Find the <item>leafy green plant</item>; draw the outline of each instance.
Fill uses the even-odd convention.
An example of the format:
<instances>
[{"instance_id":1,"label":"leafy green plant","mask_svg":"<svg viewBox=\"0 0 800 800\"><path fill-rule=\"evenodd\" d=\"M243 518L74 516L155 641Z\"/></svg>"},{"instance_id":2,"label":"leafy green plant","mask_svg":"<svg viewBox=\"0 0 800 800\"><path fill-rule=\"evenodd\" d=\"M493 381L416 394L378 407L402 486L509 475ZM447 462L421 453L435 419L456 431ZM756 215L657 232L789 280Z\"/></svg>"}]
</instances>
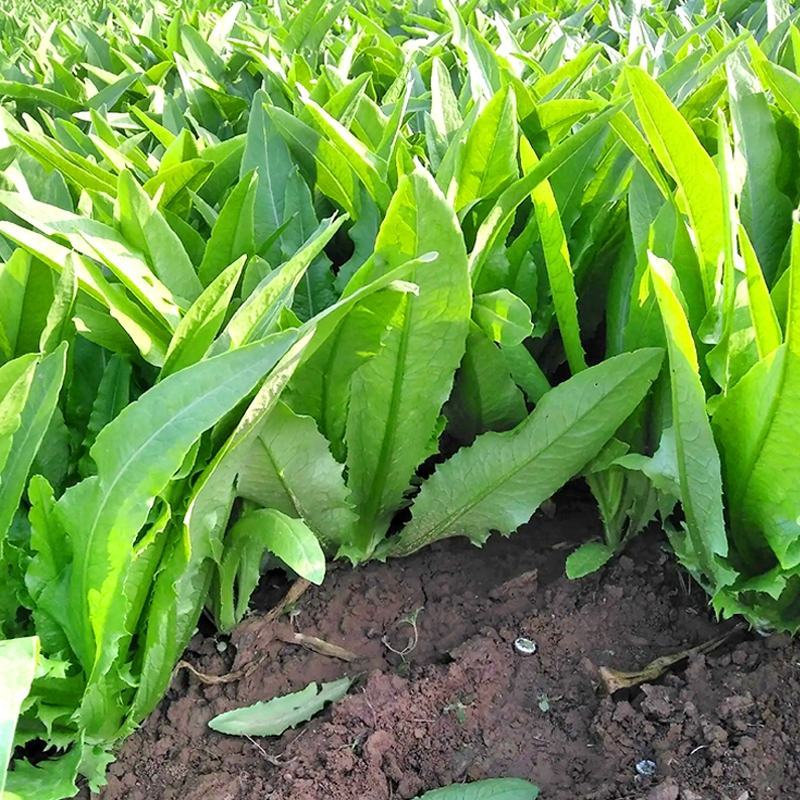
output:
<instances>
[{"instance_id":1,"label":"leafy green plant","mask_svg":"<svg viewBox=\"0 0 800 800\"><path fill-rule=\"evenodd\" d=\"M0 631L4 643L39 636L42 655L13 744L40 740L55 755L35 767L18 758L8 775L8 791L39 798L72 796L79 774L98 788L112 747L157 705L205 607L226 631L241 619L265 565L320 582L328 560L401 557L448 536L465 536L480 546L493 531L509 535L564 483L581 474L597 499L605 536L570 555L566 571L575 578L603 565L652 519L660 517L682 562L712 595L718 612L794 631L798 546L792 415L796 409L798 233L788 247L797 202L798 30L789 9L755 2L618 4L609 2L429 3L190 4L123 4L112 9L84 3L64 20L19 0L0 22Z\"/></svg>"}]
</instances>

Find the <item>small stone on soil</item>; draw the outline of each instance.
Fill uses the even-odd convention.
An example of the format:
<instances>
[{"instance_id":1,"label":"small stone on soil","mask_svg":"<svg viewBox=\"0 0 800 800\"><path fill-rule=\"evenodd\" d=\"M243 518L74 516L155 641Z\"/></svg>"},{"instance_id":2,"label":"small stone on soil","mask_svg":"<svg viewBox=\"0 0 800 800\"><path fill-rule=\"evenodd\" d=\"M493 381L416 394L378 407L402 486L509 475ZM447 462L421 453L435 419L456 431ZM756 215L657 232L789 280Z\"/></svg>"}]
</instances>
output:
<instances>
[{"instance_id":1,"label":"small stone on soil","mask_svg":"<svg viewBox=\"0 0 800 800\"><path fill-rule=\"evenodd\" d=\"M533 640L523 637L518 637L514 642L514 648L517 654L524 656L529 656L535 654L537 650L537 645Z\"/></svg>"},{"instance_id":2,"label":"small stone on soil","mask_svg":"<svg viewBox=\"0 0 800 800\"><path fill-rule=\"evenodd\" d=\"M635 768L636 771L639 775L647 777L653 776L657 770L657 766L655 762L647 758L636 763Z\"/></svg>"}]
</instances>

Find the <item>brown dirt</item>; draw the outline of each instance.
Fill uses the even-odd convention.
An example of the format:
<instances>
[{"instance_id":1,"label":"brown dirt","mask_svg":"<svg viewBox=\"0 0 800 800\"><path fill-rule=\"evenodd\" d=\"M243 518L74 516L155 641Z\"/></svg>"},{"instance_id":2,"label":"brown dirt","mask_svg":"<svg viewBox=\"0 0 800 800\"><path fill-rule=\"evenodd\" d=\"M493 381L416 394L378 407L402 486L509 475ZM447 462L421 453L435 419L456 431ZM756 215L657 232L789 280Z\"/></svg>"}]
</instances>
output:
<instances>
[{"instance_id":1,"label":"brown dirt","mask_svg":"<svg viewBox=\"0 0 800 800\"><path fill-rule=\"evenodd\" d=\"M361 659L352 665L278 641L262 614L253 614L233 633L223 654L218 639L197 634L186 656L202 673L218 674L259 663L249 676L227 685L205 686L186 670L179 673L160 707L122 749L101 800L399 800L448 783L497 776L521 776L540 784L544 800L622 800L762 800L799 798L800 646L784 638L738 634L711 655L694 658L653 684L607 697L599 690L598 665L635 670L657 657L710 640L724 630L707 613L705 599L676 568L655 532L640 538L628 554L598 574L573 583L563 577L563 559L575 543L599 532L595 509L580 499L571 498L552 520L541 515L510 539L495 538L481 551L460 540L446 541L408 559L354 570L335 566L322 588L307 591L291 620L296 629L353 650ZM208 730L207 720L223 711L304 687L309 681L326 681L357 672L364 676L348 697L302 728L272 740L227 737ZM383 644L383 637L401 651L412 630L403 620L419 608L417 646L403 661ZM537 654L523 658L513 651L513 640L523 634L538 644ZM638 776L636 763L651 758L658 767L653 777Z\"/></svg>"}]
</instances>

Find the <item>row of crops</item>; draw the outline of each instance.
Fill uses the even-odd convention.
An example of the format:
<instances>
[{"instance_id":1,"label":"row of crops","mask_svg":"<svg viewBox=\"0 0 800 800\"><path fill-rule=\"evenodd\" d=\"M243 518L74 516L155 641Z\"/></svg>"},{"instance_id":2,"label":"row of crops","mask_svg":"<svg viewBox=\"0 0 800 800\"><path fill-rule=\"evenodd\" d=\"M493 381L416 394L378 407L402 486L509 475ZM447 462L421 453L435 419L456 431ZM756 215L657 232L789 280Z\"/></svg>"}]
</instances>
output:
<instances>
[{"instance_id":1,"label":"row of crops","mask_svg":"<svg viewBox=\"0 0 800 800\"><path fill-rule=\"evenodd\" d=\"M0 766L16 753L2 796L54 800L74 795L77 780L99 788L113 748L157 705L205 608L222 631L238 624L265 565L320 583L328 560L366 561L404 556L445 537L464 536L480 546L492 532L510 534L568 480L584 479L596 499L606 537L583 545L566 562L571 578L599 569L654 519L665 529L674 552L721 616L742 615L758 629L795 631L800 621L800 222L793 214L800 198L800 34L791 5L780 0L526 2L276 0L173 11L166 7L53 9L53 18L23 3L0 20Z\"/></svg>"}]
</instances>

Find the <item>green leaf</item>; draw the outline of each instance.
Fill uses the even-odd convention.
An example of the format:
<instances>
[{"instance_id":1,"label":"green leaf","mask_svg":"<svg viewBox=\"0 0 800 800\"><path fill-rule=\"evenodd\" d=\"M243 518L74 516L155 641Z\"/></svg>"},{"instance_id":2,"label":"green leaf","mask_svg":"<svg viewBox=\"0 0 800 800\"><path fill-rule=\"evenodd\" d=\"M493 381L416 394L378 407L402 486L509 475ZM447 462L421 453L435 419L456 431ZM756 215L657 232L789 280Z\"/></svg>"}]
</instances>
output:
<instances>
[{"instance_id":1,"label":"green leaf","mask_svg":"<svg viewBox=\"0 0 800 800\"><path fill-rule=\"evenodd\" d=\"M99 261L106 265L143 305L150 310L163 325L173 330L179 320L180 312L171 293L155 275L143 259L116 231L100 222L73 214L62 209L8 192L0 192L0 203L47 235L63 235L75 250Z\"/></svg>"},{"instance_id":2,"label":"green leaf","mask_svg":"<svg viewBox=\"0 0 800 800\"><path fill-rule=\"evenodd\" d=\"M550 382L532 355L523 344L508 346L501 346L501 352L508 367L511 375L515 382L524 392L530 402L535 404L551 387Z\"/></svg>"},{"instance_id":3,"label":"green leaf","mask_svg":"<svg viewBox=\"0 0 800 800\"><path fill-rule=\"evenodd\" d=\"M308 97L303 102L304 108L308 110L322 132L328 136L338 151L344 155L370 195L382 210L387 208L391 197L390 189L385 179L387 166L381 159L372 153L346 128Z\"/></svg>"},{"instance_id":4,"label":"green leaf","mask_svg":"<svg viewBox=\"0 0 800 800\"><path fill-rule=\"evenodd\" d=\"M469 261L473 285L477 285L484 266L503 232L507 230L517 208L539 184L586 147L593 146L595 137L605 132L607 124L612 116L619 112L615 106L603 111L546 154L535 168L504 190L478 230Z\"/></svg>"},{"instance_id":5,"label":"green leaf","mask_svg":"<svg viewBox=\"0 0 800 800\"><path fill-rule=\"evenodd\" d=\"M713 421L724 459L726 488L729 499L731 524L738 550L757 556L764 539L785 569L791 569L800 562L800 506L795 488L798 477L797 460L793 452L797 415L800 404L800 220L795 216L793 228L791 262L789 277L789 302L785 343L758 362L724 398L715 412Z\"/></svg>"},{"instance_id":6,"label":"green leaf","mask_svg":"<svg viewBox=\"0 0 800 800\"><path fill-rule=\"evenodd\" d=\"M0 484L0 554L2 554L3 543L21 499L28 478L29 472L49 425L55 409L66 371L67 345L62 343L52 354L42 357L37 365L20 416L20 422L14 433L5 463L2 467L2 480ZM1 425L6 420L0 420Z\"/></svg>"},{"instance_id":7,"label":"green leaf","mask_svg":"<svg viewBox=\"0 0 800 800\"><path fill-rule=\"evenodd\" d=\"M248 512L234 524L225 539L225 551L221 560L212 593L218 604L215 615L218 626L223 631L232 630L245 615L251 596L259 581L265 552L271 553L302 578L319 585L325 576L325 556L315 535L301 519L290 517L274 509L259 509Z\"/></svg>"},{"instance_id":8,"label":"green leaf","mask_svg":"<svg viewBox=\"0 0 800 800\"><path fill-rule=\"evenodd\" d=\"M308 415L314 418L320 431L327 439L335 459L343 463L346 458L345 434L351 387L351 378L358 368L379 352L387 332L396 321L403 300L401 292L385 292L370 298L369 302L358 303L316 353L299 368L287 390L287 402L297 413ZM353 290L345 289L345 298Z\"/></svg>"},{"instance_id":9,"label":"green leaf","mask_svg":"<svg viewBox=\"0 0 800 800\"><path fill-rule=\"evenodd\" d=\"M533 327L530 310L522 300L506 289L500 289L493 292L477 295L473 302L473 320L486 334L490 339L504 346L518 345L532 333Z\"/></svg>"},{"instance_id":10,"label":"green leaf","mask_svg":"<svg viewBox=\"0 0 800 800\"><path fill-rule=\"evenodd\" d=\"M0 357L4 360L36 350L42 332L46 325L46 319L53 301L52 275L47 267L32 258L23 249L17 249L5 263L0 263L0 294L3 298L3 313L0 319Z\"/></svg>"},{"instance_id":11,"label":"green leaf","mask_svg":"<svg viewBox=\"0 0 800 800\"><path fill-rule=\"evenodd\" d=\"M442 405L449 394L455 372L464 351L471 302L465 248L456 218L430 175L419 168L401 180L376 240L376 255L387 265L373 275L434 250L440 254L436 262L419 266L411 278L419 287L419 296L406 296L401 321L388 334L381 352L357 369L352 378L346 436L347 448L348 484L361 521L355 542L367 556L384 534L393 514L399 506L416 466L428 455Z\"/></svg>"},{"instance_id":12,"label":"green leaf","mask_svg":"<svg viewBox=\"0 0 800 800\"><path fill-rule=\"evenodd\" d=\"M538 787L522 779L510 778L495 778L475 782L470 784L458 784L430 791L414 799L416 800L535 800L539 795Z\"/></svg>"},{"instance_id":13,"label":"green leaf","mask_svg":"<svg viewBox=\"0 0 800 800\"><path fill-rule=\"evenodd\" d=\"M8 775L4 800L34 800L63 800L74 797L78 789L76 784L77 774L84 748L76 744L65 755L45 760L34 766L21 758L15 764L15 769Z\"/></svg>"},{"instance_id":14,"label":"green leaf","mask_svg":"<svg viewBox=\"0 0 800 800\"><path fill-rule=\"evenodd\" d=\"M295 289L306 271L344 222L346 217L323 220L306 241L280 268L268 273L234 314L219 337L214 343L210 352L214 355L262 337L274 330L282 309L290 306Z\"/></svg>"},{"instance_id":15,"label":"green leaf","mask_svg":"<svg viewBox=\"0 0 800 800\"><path fill-rule=\"evenodd\" d=\"M322 711L327 702L335 702L345 696L352 683L351 678L343 678L336 681L319 685L311 683L303 690L249 706L220 714L209 722L209 726L212 730L229 735L256 736L277 736L305 721Z\"/></svg>"},{"instance_id":16,"label":"green leaf","mask_svg":"<svg viewBox=\"0 0 800 800\"><path fill-rule=\"evenodd\" d=\"M31 637L0 641L0 671L2 686L0 694L0 796L3 796L6 779L7 766L14 749L14 733L18 716L23 703L29 692L35 675L39 652L39 641L37 637Z\"/></svg>"},{"instance_id":17,"label":"green leaf","mask_svg":"<svg viewBox=\"0 0 800 800\"><path fill-rule=\"evenodd\" d=\"M515 95L511 87L505 87L492 98L481 112L470 129L464 147L456 178L455 209L459 212L478 200L491 196L505 184L517 177L517 143L518 137Z\"/></svg>"},{"instance_id":18,"label":"green leaf","mask_svg":"<svg viewBox=\"0 0 800 800\"><path fill-rule=\"evenodd\" d=\"M151 198L126 169L119 174L118 199L121 232L128 242L143 253L158 279L176 296L190 302L195 300L201 292L202 287L190 259L177 235L172 229Z\"/></svg>"},{"instance_id":19,"label":"green leaf","mask_svg":"<svg viewBox=\"0 0 800 800\"><path fill-rule=\"evenodd\" d=\"M301 519L291 517L276 509L269 508L252 511L238 521L229 535L233 536L233 530L248 530L248 534L258 538L265 549L277 557L287 566L303 578L317 585L321 584L325 575L325 557L316 536Z\"/></svg>"},{"instance_id":20,"label":"green leaf","mask_svg":"<svg viewBox=\"0 0 800 800\"><path fill-rule=\"evenodd\" d=\"M268 97L263 91L259 91L253 96L243 155L241 161L240 174L241 178L255 168L258 179L254 212L255 238L257 242L264 241L270 233L279 229L285 220L284 207L284 189L293 165L285 142L267 113L265 106Z\"/></svg>"},{"instance_id":21,"label":"green leaf","mask_svg":"<svg viewBox=\"0 0 800 800\"><path fill-rule=\"evenodd\" d=\"M722 485L720 461L705 406L705 395L699 375L696 349L685 313L673 288L674 274L668 262L650 254L650 271L664 325L669 355L673 426L675 430L676 451L681 494L680 499L684 509L687 538L685 547L694 555L705 577L715 588L724 586L730 580L718 558L727 556L728 546L723 515Z\"/></svg>"},{"instance_id":22,"label":"green leaf","mask_svg":"<svg viewBox=\"0 0 800 800\"><path fill-rule=\"evenodd\" d=\"M199 270L199 276L204 286L208 286L229 265L242 256L251 256L255 253L254 222L255 205L258 194L258 174L254 171L242 178L227 198L212 229Z\"/></svg>"},{"instance_id":23,"label":"green leaf","mask_svg":"<svg viewBox=\"0 0 800 800\"><path fill-rule=\"evenodd\" d=\"M342 467L332 456L327 442L310 417L296 415L285 403L279 402L267 417L243 461L237 484L237 494L265 508L276 509L286 515L303 520L314 532L326 548L330 550L349 542L356 517L348 501Z\"/></svg>"},{"instance_id":24,"label":"green leaf","mask_svg":"<svg viewBox=\"0 0 800 800\"><path fill-rule=\"evenodd\" d=\"M72 321L72 314L77 296L78 284L76 273L75 258L73 254L69 254L66 259L57 283L52 304L48 311L45 326L40 336L39 345L39 351L46 353L54 351L61 342L69 340L74 329Z\"/></svg>"},{"instance_id":25,"label":"green leaf","mask_svg":"<svg viewBox=\"0 0 800 800\"><path fill-rule=\"evenodd\" d=\"M566 574L569 579L578 579L595 572L607 563L614 555L614 549L601 542L585 542L568 556L566 560Z\"/></svg>"},{"instance_id":26,"label":"green leaf","mask_svg":"<svg viewBox=\"0 0 800 800\"><path fill-rule=\"evenodd\" d=\"M246 259L242 256L220 273L201 294L182 318L170 342L160 375L161 379L172 373L198 362L205 356L224 321L225 317L229 310L233 294L238 284Z\"/></svg>"},{"instance_id":27,"label":"green leaf","mask_svg":"<svg viewBox=\"0 0 800 800\"><path fill-rule=\"evenodd\" d=\"M449 423L448 431L458 442L470 442L479 434L489 430L502 431L511 429L526 417L527 411L523 394L512 379L508 365L500 349L479 329L474 326L467 337L466 350L455 380L452 394L445 408Z\"/></svg>"},{"instance_id":28,"label":"green leaf","mask_svg":"<svg viewBox=\"0 0 800 800\"><path fill-rule=\"evenodd\" d=\"M744 163L745 172L739 205L739 213L744 227L749 235L769 282L776 276L785 241L790 234L792 205L789 199L779 188L782 153L776 126L766 95L749 69L743 55L735 55L727 61L730 112L733 126L735 150Z\"/></svg>"},{"instance_id":29,"label":"green leaf","mask_svg":"<svg viewBox=\"0 0 800 800\"><path fill-rule=\"evenodd\" d=\"M117 331L121 328L138 348L145 360L157 366L161 366L167 348L166 331L128 296L121 286L111 284L97 265L82 256L76 256L74 266L79 289L107 308ZM42 235L11 223L0 222L0 232L40 259L52 269L60 273L70 254L69 250ZM91 309L92 317L98 319L96 309ZM78 299L76 311L80 312L80 299ZM76 317L81 317L83 313L76 313Z\"/></svg>"},{"instance_id":30,"label":"green leaf","mask_svg":"<svg viewBox=\"0 0 800 800\"><path fill-rule=\"evenodd\" d=\"M354 173L347 159L339 150L320 134L312 128L282 109L268 105L268 113L273 122L305 168L308 173L314 176L316 187L324 194L337 203L354 219L358 219L358 187Z\"/></svg>"},{"instance_id":31,"label":"green leaf","mask_svg":"<svg viewBox=\"0 0 800 800\"><path fill-rule=\"evenodd\" d=\"M738 235L739 246L744 262L750 311L759 357L763 358L771 353L781 344L783 336L776 312L756 253L743 227L739 226Z\"/></svg>"},{"instance_id":32,"label":"green leaf","mask_svg":"<svg viewBox=\"0 0 800 800\"><path fill-rule=\"evenodd\" d=\"M657 157L665 169L675 180L683 194L688 215L696 236L698 253L702 263L701 274L707 308L713 305L718 262L723 252L724 217L720 177L714 162L699 142L690 125L672 104L663 89L641 69L629 68L626 74L643 129Z\"/></svg>"},{"instance_id":33,"label":"green leaf","mask_svg":"<svg viewBox=\"0 0 800 800\"><path fill-rule=\"evenodd\" d=\"M513 430L502 433L489 432L478 437L472 446L460 450L426 480L412 508L412 519L397 538L388 540L385 550L386 555L407 555L430 543L449 536L466 535L476 544L482 544L493 529L508 534L528 520L540 504L595 457L621 424L639 404L660 370L662 350L649 348L614 357L579 373L544 395L531 415Z\"/></svg>"},{"instance_id":34,"label":"green leaf","mask_svg":"<svg viewBox=\"0 0 800 800\"><path fill-rule=\"evenodd\" d=\"M587 366L581 341L575 284L566 237L555 196L547 179L541 181L531 193L552 297L564 349L571 370L574 374ZM521 152L524 167L533 173L541 162L525 139L523 141Z\"/></svg>"},{"instance_id":35,"label":"green leaf","mask_svg":"<svg viewBox=\"0 0 800 800\"><path fill-rule=\"evenodd\" d=\"M191 159L166 168L162 168L144 184L143 189L154 199L159 191L158 207L163 208L167 206L186 189L197 189L207 177L212 168L212 163L203 159Z\"/></svg>"}]
</instances>

